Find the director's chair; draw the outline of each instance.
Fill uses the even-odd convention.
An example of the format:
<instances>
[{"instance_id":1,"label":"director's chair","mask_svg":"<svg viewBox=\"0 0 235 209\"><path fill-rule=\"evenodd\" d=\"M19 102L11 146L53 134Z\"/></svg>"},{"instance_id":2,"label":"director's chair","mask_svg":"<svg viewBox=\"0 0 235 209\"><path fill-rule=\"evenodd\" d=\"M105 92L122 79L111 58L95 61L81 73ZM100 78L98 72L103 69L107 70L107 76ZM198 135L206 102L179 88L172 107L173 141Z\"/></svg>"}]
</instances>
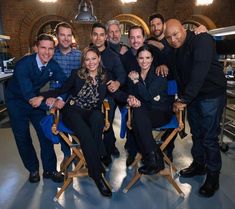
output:
<instances>
[{"instance_id":1,"label":"director's chair","mask_svg":"<svg viewBox=\"0 0 235 209\"><path fill-rule=\"evenodd\" d=\"M184 194L178 185L173 177L177 170L173 163L172 162L164 152L164 151L167 146L178 133L184 129L184 124L182 119L183 111L178 111L180 112L177 112L172 116L171 121L167 124L161 127L155 128L152 130L160 133L155 137L156 142L161 138L168 129L172 129L172 131L167 137L161 145L160 148L163 154L164 158L164 160L168 166L164 169L160 171L157 175L164 176L182 197L184 197ZM135 167L136 168L135 175L124 189L123 192L127 193L132 186L140 179L143 174L139 173L137 167L138 163L141 161L142 157L140 153L138 153L134 161L130 167L129 168L131 169ZM172 80L171 80L169 81L168 82L168 95L177 97L177 86L176 81ZM131 108L128 108L127 125L128 129L132 129L131 124Z\"/></svg>"},{"instance_id":2,"label":"director's chair","mask_svg":"<svg viewBox=\"0 0 235 209\"><path fill-rule=\"evenodd\" d=\"M74 177L88 176L88 171L86 166L86 162L80 145L79 139L74 135L72 131L65 127L61 120L60 119L60 111L57 109L53 108L50 110L50 114L49 116L53 118L53 122L51 127L51 133L48 133L48 126L46 130L44 130L44 132L47 137L51 139L54 138L54 143L56 142L58 143L60 139L65 141L72 151L72 153L70 157L61 165L61 170L63 170L65 178L64 177L64 182L62 186L56 194L55 198L54 196L54 201L57 201L60 196L67 188L71 183ZM102 111L105 116L105 122L104 131L108 130L110 126L110 124L108 118L108 113L110 109L108 102L106 100L103 102ZM73 171L68 171L68 167L73 163L71 162L75 162L75 167L71 170ZM107 181L107 185L109 185Z\"/></svg>"}]
</instances>

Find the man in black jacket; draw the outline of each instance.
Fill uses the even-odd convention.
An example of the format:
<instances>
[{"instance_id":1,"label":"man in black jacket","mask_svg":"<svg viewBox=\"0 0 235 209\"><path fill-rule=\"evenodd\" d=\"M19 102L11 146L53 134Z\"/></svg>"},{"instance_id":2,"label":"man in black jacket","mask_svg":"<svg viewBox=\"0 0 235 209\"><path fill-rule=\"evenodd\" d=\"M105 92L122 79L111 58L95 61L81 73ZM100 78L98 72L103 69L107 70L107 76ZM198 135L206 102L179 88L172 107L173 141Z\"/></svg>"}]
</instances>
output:
<instances>
[{"instance_id":1,"label":"man in black jacket","mask_svg":"<svg viewBox=\"0 0 235 209\"><path fill-rule=\"evenodd\" d=\"M107 82L108 88L108 90L112 93L116 92L120 87L121 86L125 84L126 80L126 74L121 61L119 55L114 52L106 43L107 35L106 27L101 23L98 23L98 22L93 24L91 31L91 40L92 44L96 46L100 52L101 54L101 59L104 69L106 69L110 79L108 83ZM115 137L112 125L111 126L108 131L107 130L104 134L104 143L106 148L107 154L107 155L103 160L104 163L107 167L111 162L111 154L117 157L119 156L119 152L115 145L116 138ZM110 108L109 120L111 124L112 124L114 117L116 106L117 106L116 101L110 97L108 97Z\"/></svg>"},{"instance_id":2,"label":"man in black jacket","mask_svg":"<svg viewBox=\"0 0 235 209\"><path fill-rule=\"evenodd\" d=\"M175 50L175 65L180 87L180 91L179 100L174 105L174 110L177 111L187 106L188 114L188 121L191 129L193 144L191 152L192 153L193 161L189 167L180 171L180 175L183 177L192 177L196 175L200 175L207 174L206 179L204 183L199 190L200 195L207 197L211 197L219 187L219 176L221 168L221 158L218 140L218 136L220 132L220 125L219 125L226 99L226 81L222 67L217 60L214 40L209 34L203 33L196 36L193 32L185 30L181 23L175 19L171 19L166 22L165 36L168 42Z\"/></svg>"}]
</instances>

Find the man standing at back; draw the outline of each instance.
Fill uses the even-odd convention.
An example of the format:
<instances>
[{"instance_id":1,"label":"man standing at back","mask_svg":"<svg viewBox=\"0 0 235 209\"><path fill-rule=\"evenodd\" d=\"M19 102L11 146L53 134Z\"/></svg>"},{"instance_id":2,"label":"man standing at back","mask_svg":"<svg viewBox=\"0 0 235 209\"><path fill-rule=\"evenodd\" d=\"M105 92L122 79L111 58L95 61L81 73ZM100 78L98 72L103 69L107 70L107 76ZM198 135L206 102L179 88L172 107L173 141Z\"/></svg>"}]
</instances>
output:
<instances>
[{"instance_id":1,"label":"man standing at back","mask_svg":"<svg viewBox=\"0 0 235 209\"><path fill-rule=\"evenodd\" d=\"M140 72L140 67L137 61L136 54L138 49L144 45L145 39L145 33L143 27L138 25L134 25L129 28L128 35L129 43L131 47L128 50L121 58L123 64L127 75L132 71L135 71ZM135 140L134 136L131 130L127 130L127 140L125 146L126 151L127 149L128 156L126 161L126 165L129 166L132 164L138 151ZM153 51L154 55L153 65L155 69L162 61L159 55L160 55L160 51L157 47L151 46L150 46Z\"/></svg>"},{"instance_id":2,"label":"man standing at back","mask_svg":"<svg viewBox=\"0 0 235 209\"><path fill-rule=\"evenodd\" d=\"M121 86L125 84L126 78L126 74L120 59L119 55L117 54L112 50L110 48L106 42L107 38L107 34L106 27L101 23L97 23L99 22L93 24L91 31L91 40L92 44L96 46L100 52L101 54L101 59L104 69L106 69L110 79L108 83L107 82L108 88L108 90L112 93L116 92L120 87ZM111 126L108 131L107 130L104 134L104 139L103 139L107 153L107 155L103 160L104 163L107 167L111 162L111 155L117 156L118 157L119 156L119 152L115 145L116 138L115 137L112 125L114 117L116 107L117 107L116 101L115 101L110 97L108 97L110 108L109 119Z\"/></svg>"},{"instance_id":3,"label":"man standing at back","mask_svg":"<svg viewBox=\"0 0 235 209\"><path fill-rule=\"evenodd\" d=\"M107 38L110 48L116 52L118 54L122 55L128 50L128 46L127 46L121 42L121 31L120 24L118 20L109 20L106 24L107 34Z\"/></svg>"},{"instance_id":4,"label":"man standing at back","mask_svg":"<svg viewBox=\"0 0 235 209\"><path fill-rule=\"evenodd\" d=\"M213 37L206 33L202 33L197 35L190 31L186 31L181 23L175 19L171 19L166 22L165 36L168 42L175 50L175 66L180 89L179 99L174 105L174 110L177 111L187 106L188 120L192 135L193 144L191 151L193 161L190 166L180 171L180 175L185 178L206 174L206 180L199 190L200 195L207 197L211 197L219 187L219 176L222 164L221 159L220 149L218 141L218 136L220 132L220 121L225 103L226 99L226 80L223 72L223 68L217 60L215 44Z\"/></svg>"},{"instance_id":5,"label":"man standing at back","mask_svg":"<svg viewBox=\"0 0 235 209\"><path fill-rule=\"evenodd\" d=\"M58 41L58 45L56 46L54 55L53 59L59 64L66 76L66 77L70 77L71 71L75 69L79 69L81 66L81 53L79 50L72 48L72 38L73 34L72 33L72 29L71 25L65 22L61 22L56 25L55 30L56 37ZM66 143L62 140L61 141L61 149L64 155L64 159L61 164L61 168L63 171L63 166L66 161L70 155L70 149ZM60 103L64 103L63 100L57 100L55 106L57 105L60 106L59 102ZM51 84L52 88L53 86L53 81Z\"/></svg>"}]
</instances>

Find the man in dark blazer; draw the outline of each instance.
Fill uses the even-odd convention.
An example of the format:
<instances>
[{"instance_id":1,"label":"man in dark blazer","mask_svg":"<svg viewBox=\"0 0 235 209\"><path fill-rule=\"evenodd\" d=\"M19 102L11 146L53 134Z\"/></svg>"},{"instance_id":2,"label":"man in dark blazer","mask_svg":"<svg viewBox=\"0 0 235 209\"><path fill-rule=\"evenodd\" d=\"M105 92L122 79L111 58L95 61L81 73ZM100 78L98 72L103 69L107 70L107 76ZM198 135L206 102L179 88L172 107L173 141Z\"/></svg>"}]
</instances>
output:
<instances>
[{"instance_id":1,"label":"man in dark blazer","mask_svg":"<svg viewBox=\"0 0 235 209\"><path fill-rule=\"evenodd\" d=\"M38 53L22 57L17 63L14 72L13 77L9 82L6 91L6 102L12 128L14 134L17 147L25 168L29 171L29 182L34 183L40 181L39 168L39 162L32 141L30 134L29 122L31 122L35 129L38 137L41 149L41 158L44 172L42 177L51 179L55 182L63 182L63 175L56 170L56 165L57 161L53 145L43 134L40 124L41 119L46 115L46 105L38 105L42 102L37 100L37 97L41 88L49 81L56 80L63 83L66 78L62 70L56 62L52 59L54 52L54 47L55 43L52 36L45 34L41 34L37 40L37 52Z\"/></svg>"}]
</instances>

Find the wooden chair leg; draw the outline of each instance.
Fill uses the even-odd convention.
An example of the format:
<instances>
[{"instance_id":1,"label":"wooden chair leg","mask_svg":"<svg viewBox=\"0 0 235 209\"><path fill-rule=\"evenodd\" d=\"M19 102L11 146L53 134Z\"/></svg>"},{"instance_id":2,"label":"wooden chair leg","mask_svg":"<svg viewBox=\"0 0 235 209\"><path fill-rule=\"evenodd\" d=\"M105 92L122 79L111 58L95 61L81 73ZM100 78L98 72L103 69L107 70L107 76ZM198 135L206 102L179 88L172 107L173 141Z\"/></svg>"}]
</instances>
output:
<instances>
[{"instance_id":1,"label":"wooden chair leg","mask_svg":"<svg viewBox=\"0 0 235 209\"><path fill-rule=\"evenodd\" d=\"M184 197L185 195L178 185L172 177L170 173L169 175L165 176L172 186L174 187L181 197Z\"/></svg>"},{"instance_id":2,"label":"wooden chair leg","mask_svg":"<svg viewBox=\"0 0 235 209\"><path fill-rule=\"evenodd\" d=\"M65 180L63 185L60 190L56 193L56 195L53 200L56 202L57 200L58 202L58 199L61 195L67 188L71 183L73 179L71 178L69 178Z\"/></svg>"},{"instance_id":3,"label":"wooden chair leg","mask_svg":"<svg viewBox=\"0 0 235 209\"><path fill-rule=\"evenodd\" d=\"M166 168L162 170L159 172L159 176L160 175L166 178L169 182L176 190L179 194L180 196L184 197L184 194L174 179L173 179L171 170L168 168Z\"/></svg>"},{"instance_id":4,"label":"wooden chair leg","mask_svg":"<svg viewBox=\"0 0 235 209\"><path fill-rule=\"evenodd\" d=\"M178 171L174 164L172 162L164 152L162 152L164 157L164 161L171 167L172 167L172 168L176 174L177 170Z\"/></svg>"},{"instance_id":5,"label":"wooden chair leg","mask_svg":"<svg viewBox=\"0 0 235 209\"><path fill-rule=\"evenodd\" d=\"M142 158L142 155L139 153L137 153L137 154L134 161L134 162L127 168L131 170L132 169L135 167L137 167L138 163L138 161L139 163Z\"/></svg>"},{"instance_id":6,"label":"wooden chair leg","mask_svg":"<svg viewBox=\"0 0 235 209\"><path fill-rule=\"evenodd\" d=\"M124 189L123 192L126 193L127 193L132 186L140 179L143 174L140 174L138 171L135 175Z\"/></svg>"},{"instance_id":7,"label":"wooden chair leg","mask_svg":"<svg viewBox=\"0 0 235 209\"><path fill-rule=\"evenodd\" d=\"M77 155L74 153L68 158L63 160L60 165L60 170L61 172L65 172L66 169L67 171L67 169L73 160L73 158L74 160Z\"/></svg>"}]
</instances>

